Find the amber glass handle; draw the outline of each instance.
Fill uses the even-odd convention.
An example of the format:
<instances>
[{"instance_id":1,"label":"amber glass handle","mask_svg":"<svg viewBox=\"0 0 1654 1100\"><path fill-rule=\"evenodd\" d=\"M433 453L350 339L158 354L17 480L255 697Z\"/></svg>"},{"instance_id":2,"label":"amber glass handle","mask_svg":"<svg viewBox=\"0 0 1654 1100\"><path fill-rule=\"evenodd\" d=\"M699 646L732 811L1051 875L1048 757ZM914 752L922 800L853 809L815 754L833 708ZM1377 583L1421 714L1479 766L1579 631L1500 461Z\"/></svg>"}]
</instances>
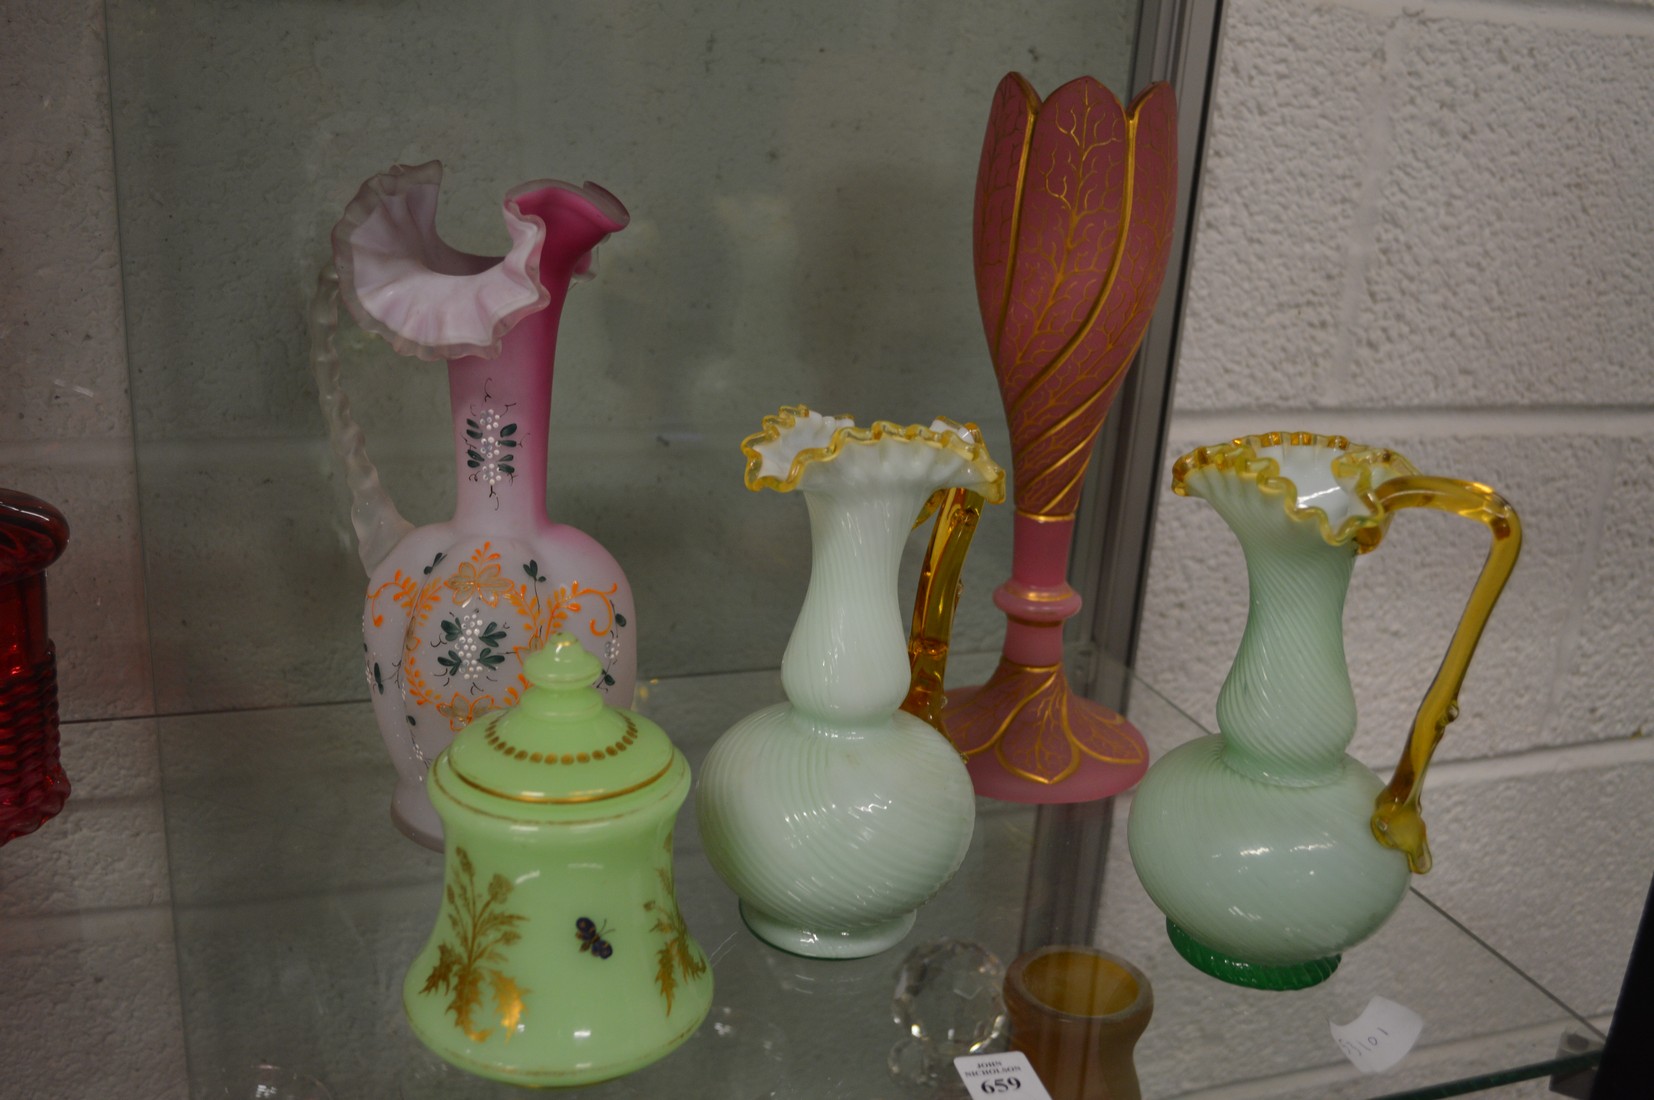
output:
<instances>
[{"instance_id":1,"label":"amber glass handle","mask_svg":"<svg viewBox=\"0 0 1654 1100\"><path fill-rule=\"evenodd\" d=\"M1379 843L1405 852L1412 872L1426 874L1432 865L1420 805L1424 775L1448 724L1458 717L1457 696L1472 657L1490 615L1516 563L1522 541L1521 524L1515 511L1493 488L1477 483L1430 476L1402 476L1382 483L1372 491L1377 504L1386 511L1420 507L1447 511L1485 523L1492 535L1492 545L1441 664L1417 712L1404 751L1389 785L1379 796L1370 826Z\"/></svg>"},{"instance_id":2,"label":"amber glass handle","mask_svg":"<svg viewBox=\"0 0 1654 1100\"><path fill-rule=\"evenodd\" d=\"M943 733L942 712L946 701L943 688L952 622L960 589L962 567L985 502L984 496L963 488L943 489L932 496L914 525L922 524L934 512L935 521L920 573L908 646L911 672L910 690L901 707Z\"/></svg>"}]
</instances>

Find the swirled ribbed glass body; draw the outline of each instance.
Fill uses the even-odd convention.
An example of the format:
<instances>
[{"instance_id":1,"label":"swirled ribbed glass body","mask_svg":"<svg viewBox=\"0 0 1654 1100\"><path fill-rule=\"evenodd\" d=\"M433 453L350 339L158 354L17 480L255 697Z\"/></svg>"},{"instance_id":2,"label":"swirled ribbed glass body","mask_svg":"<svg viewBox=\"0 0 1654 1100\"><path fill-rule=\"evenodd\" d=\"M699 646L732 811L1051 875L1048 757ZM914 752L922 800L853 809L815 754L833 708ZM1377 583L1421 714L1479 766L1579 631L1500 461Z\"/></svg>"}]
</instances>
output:
<instances>
[{"instance_id":1,"label":"swirled ribbed glass body","mask_svg":"<svg viewBox=\"0 0 1654 1100\"><path fill-rule=\"evenodd\" d=\"M1332 973L1340 952L1374 933L1397 907L1411 878L1406 857L1377 843L1368 824L1383 783L1345 750L1355 732L1356 712L1343 646L1341 615L1358 545L1325 537L1318 512L1293 512L1313 474L1305 457L1296 502L1284 502L1280 493L1261 490L1256 478L1215 466L1189 471L1182 487L1212 504L1240 539L1249 572L1250 610L1242 642L1217 703L1219 734L1183 745L1154 764L1134 794L1128 833L1133 863L1145 889L1171 922L1174 944L1196 966L1237 983L1285 989L1314 983ZM1359 509L1324 473L1313 503L1330 511Z\"/></svg>"},{"instance_id":2,"label":"swirled ribbed glass body","mask_svg":"<svg viewBox=\"0 0 1654 1100\"><path fill-rule=\"evenodd\" d=\"M810 509L813 554L810 584L783 662L783 683L790 701L752 714L723 734L701 769L696 798L701 833L709 861L741 899L743 917L758 936L787 951L817 957L860 957L883 951L905 937L919 907L947 882L965 856L975 823L971 780L955 748L930 725L898 709L910 683L905 633L897 596L897 568L914 517L932 491L958 481L963 464L954 453L919 440L894 437L846 448L834 459L810 467L801 483Z\"/></svg>"}]
</instances>

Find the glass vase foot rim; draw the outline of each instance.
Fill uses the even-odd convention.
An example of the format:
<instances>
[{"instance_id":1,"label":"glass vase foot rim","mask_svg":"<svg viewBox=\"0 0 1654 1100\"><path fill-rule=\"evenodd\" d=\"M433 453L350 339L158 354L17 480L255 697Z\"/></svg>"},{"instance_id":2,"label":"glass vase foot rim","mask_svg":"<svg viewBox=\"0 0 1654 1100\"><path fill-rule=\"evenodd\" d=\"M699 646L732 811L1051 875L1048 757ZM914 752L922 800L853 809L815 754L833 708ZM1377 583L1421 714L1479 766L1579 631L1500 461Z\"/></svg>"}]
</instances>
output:
<instances>
[{"instance_id":1,"label":"glass vase foot rim","mask_svg":"<svg viewBox=\"0 0 1654 1100\"><path fill-rule=\"evenodd\" d=\"M1279 964L1262 964L1245 961L1206 946L1189 934L1168 917L1166 921L1168 935L1174 947L1184 959L1201 971L1231 984L1263 990L1286 991L1308 988L1326 980L1339 966L1341 953L1297 963Z\"/></svg>"},{"instance_id":2,"label":"glass vase foot rim","mask_svg":"<svg viewBox=\"0 0 1654 1100\"><path fill-rule=\"evenodd\" d=\"M1146 751L1143 762L1116 764L1090 760L1082 761L1080 770L1070 777L1050 783L1037 782L1011 772L990 751L967 759L966 764L977 795L1007 802L1026 804L1068 804L1097 801L1123 793L1135 786L1147 771L1149 764Z\"/></svg>"},{"instance_id":3,"label":"glass vase foot rim","mask_svg":"<svg viewBox=\"0 0 1654 1100\"><path fill-rule=\"evenodd\" d=\"M445 851L444 838L440 825L440 820L436 818L434 809L428 812L429 819L438 823L434 832L429 825L405 813L401 805L394 798L389 811L390 819L394 827L404 836L425 848L440 853ZM419 797L423 799L425 794L420 790Z\"/></svg>"},{"instance_id":4,"label":"glass vase foot rim","mask_svg":"<svg viewBox=\"0 0 1654 1100\"><path fill-rule=\"evenodd\" d=\"M752 934L767 944L787 954L812 960L845 961L870 957L890 949L907 937L917 919L917 912L913 911L885 922L839 933L816 933L763 913L742 900L739 904L740 918Z\"/></svg>"}]
</instances>

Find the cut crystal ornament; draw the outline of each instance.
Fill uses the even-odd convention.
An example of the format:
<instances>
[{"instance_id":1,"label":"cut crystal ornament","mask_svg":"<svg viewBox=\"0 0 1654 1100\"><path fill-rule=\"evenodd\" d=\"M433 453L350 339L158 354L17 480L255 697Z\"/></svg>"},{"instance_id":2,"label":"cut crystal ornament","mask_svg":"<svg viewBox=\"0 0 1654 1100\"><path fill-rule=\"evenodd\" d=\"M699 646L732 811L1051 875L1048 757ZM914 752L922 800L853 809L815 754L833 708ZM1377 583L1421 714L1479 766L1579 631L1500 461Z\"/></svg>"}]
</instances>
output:
<instances>
[{"instance_id":1,"label":"cut crystal ornament","mask_svg":"<svg viewBox=\"0 0 1654 1100\"><path fill-rule=\"evenodd\" d=\"M910 952L897 971L892 1018L910 1034L892 1049L889 1060L892 1076L903 1083L934 1088L951 1084L963 1087L954 1073L953 1058L1001 1048L1008 1022L1002 992L1005 969L995 954L972 942L948 939L921 945Z\"/></svg>"}]
</instances>

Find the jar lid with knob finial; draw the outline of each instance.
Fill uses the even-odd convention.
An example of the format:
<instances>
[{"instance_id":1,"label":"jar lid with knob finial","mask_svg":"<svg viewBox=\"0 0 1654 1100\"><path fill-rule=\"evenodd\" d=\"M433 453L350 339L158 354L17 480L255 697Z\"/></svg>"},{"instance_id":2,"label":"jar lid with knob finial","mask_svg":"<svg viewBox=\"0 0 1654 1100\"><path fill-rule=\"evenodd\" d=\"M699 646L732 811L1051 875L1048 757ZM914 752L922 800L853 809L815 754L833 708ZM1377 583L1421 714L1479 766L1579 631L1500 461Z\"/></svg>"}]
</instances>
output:
<instances>
[{"instance_id":1,"label":"jar lid with knob finial","mask_svg":"<svg viewBox=\"0 0 1654 1100\"><path fill-rule=\"evenodd\" d=\"M523 657L524 674L531 684L513 708L486 714L459 734L446 753L452 774L462 783L460 789L448 792L464 804L480 796L534 806L579 807L638 792L666 776L679 756L661 727L630 711L606 706L600 693L591 686L602 673L601 663L573 637L562 633Z\"/></svg>"}]
</instances>

